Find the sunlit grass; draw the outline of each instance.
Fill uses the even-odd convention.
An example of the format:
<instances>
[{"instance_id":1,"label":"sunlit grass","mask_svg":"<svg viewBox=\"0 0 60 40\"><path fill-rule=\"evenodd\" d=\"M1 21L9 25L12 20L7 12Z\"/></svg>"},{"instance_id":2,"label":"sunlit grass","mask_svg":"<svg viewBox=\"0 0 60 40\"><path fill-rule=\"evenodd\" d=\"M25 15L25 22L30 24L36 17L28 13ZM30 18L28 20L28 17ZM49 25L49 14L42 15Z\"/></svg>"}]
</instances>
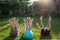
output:
<instances>
[{"instance_id":1,"label":"sunlit grass","mask_svg":"<svg viewBox=\"0 0 60 40\"><path fill-rule=\"evenodd\" d=\"M19 18L19 30L20 28L19 32L20 30L19 36L18 36L14 39L13 39L9 37L10 31L11 30L10 27L11 29L9 22L7 18L5 19L1 19L0 22L0 40L20 40L20 39L24 32L24 27L23 18L25 17L16 17ZM52 30L51 28L51 34L50 32L51 36L49 40L56 40L60 39L60 19L58 18L53 18L52 21L52 28L51 26ZM42 38L46 38L44 40L48 39L50 37L41 37L41 33L40 35L41 30L39 30L36 26L36 22L40 22L38 18L34 18L33 25L32 29L33 33L34 36L32 40L42 40ZM45 27L47 24L47 20L49 19L45 18L43 21L44 21L44 22ZM5 23L6 23L6 24L5 25Z\"/></svg>"}]
</instances>

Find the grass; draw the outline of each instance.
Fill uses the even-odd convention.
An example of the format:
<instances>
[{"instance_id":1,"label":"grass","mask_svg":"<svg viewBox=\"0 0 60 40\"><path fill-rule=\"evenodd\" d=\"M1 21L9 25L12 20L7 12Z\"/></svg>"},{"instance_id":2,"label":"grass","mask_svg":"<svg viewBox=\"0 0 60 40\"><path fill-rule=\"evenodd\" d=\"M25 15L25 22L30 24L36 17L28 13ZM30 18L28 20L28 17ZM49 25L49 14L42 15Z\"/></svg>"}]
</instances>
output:
<instances>
[{"instance_id":1,"label":"grass","mask_svg":"<svg viewBox=\"0 0 60 40\"><path fill-rule=\"evenodd\" d=\"M33 34L34 36L32 40L46 40L47 39L52 40L56 40L60 39L60 19L58 18L53 18L52 21L52 28L51 26L52 29L50 34L52 34L50 36L46 37L42 37L40 33L41 30L38 29L35 24L37 23L35 22L40 22L39 19L40 18L34 18L32 32L33 30ZM17 38L11 38L9 35L10 31L10 27L11 28L8 20L10 19L8 18L0 19L0 40L20 40L21 37L24 31L24 27L23 18L25 17L16 17L19 18L19 22L20 28L19 26L20 30L19 36L15 37ZM49 19L45 18L44 18L43 22L44 20L44 24L46 27L47 21Z\"/></svg>"}]
</instances>

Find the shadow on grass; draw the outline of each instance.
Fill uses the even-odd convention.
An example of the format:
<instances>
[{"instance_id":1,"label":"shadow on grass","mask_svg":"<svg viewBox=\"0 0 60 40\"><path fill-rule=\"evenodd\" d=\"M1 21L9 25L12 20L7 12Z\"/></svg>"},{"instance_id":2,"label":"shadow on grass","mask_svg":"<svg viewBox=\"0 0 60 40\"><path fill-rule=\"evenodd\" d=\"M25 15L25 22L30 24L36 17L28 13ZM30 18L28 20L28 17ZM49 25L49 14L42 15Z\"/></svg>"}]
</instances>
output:
<instances>
[{"instance_id":1,"label":"shadow on grass","mask_svg":"<svg viewBox=\"0 0 60 40\"><path fill-rule=\"evenodd\" d=\"M8 37L3 40L15 40L16 37L14 37L8 36Z\"/></svg>"},{"instance_id":2,"label":"shadow on grass","mask_svg":"<svg viewBox=\"0 0 60 40\"><path fill-rule=\"evenodd\" d=\"M4 32L3 31L8 29L9 28L11 27L9 26L1 30L0 31L0 32Z\"/></svg>"},{"instance_id":3,"label":"shadow on grass","mask_svg":"<svg viewBox=\"0 0 60 40\"><path fill-rule=\"evenodd\" d=\"M48 36L40 36L40 40L52 40L52 36L50 35Z\"/></svg>"},{"instance_id":4,"label":"shadow on grass","mask_svg":"<svg viewBox=\"0 0 60 40\"><path fill-rule=\"evenodd\" d=\"M23 33L20 39L21 40L33 40L31 39L27 39L23 38Z\"/></svg>"},{"instance_id":5,"label":"shadow on grass","mask_svg":"<svg viewBox=\"0 0 60 40\"><path fill-rule=\"evenodd\" d=\"M7 24L9 23L2 23L1 22L0 27L2 27Z\"/></svg>"}]
</instances>

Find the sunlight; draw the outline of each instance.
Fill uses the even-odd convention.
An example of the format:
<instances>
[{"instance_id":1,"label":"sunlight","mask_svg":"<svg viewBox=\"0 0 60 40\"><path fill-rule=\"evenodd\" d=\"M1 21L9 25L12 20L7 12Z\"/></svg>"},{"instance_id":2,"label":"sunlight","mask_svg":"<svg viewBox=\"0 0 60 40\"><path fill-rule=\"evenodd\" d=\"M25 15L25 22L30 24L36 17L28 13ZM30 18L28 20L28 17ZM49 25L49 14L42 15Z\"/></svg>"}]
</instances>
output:
<instances>
[{"instance_id":1,"label":"sunlight","mask_svg":"<svg viewBox=\"0 0 60 40\"><path fill-rule=\"evenodd\" d=\"M28 4L28 6L32 5L34 3L32 2L38 1L40 0L29 0L31 1L28 1L32 3Z\"/></svg>"},{"instance_id":2,"label":"sunlight","mask_svg":"<svg viewBox=\"0 0 60 40\"><path fill-rule=\"evenodd\" d=\"M31 0L28 2L32 2L37 1L39 0Z\"/></svg>"},{"instance_id":3,"label":"sunlight","mask_svg":"<svg viewBox=\"0 0 60 40\"><path fill-rule=\"evenodd\" d=\"M47 12L49 10L53 10L54 4L53 0L39 0L42 10L42 11L46 11Z\"/></svg>"},{"instance_id":4,"label":"sunlight","mask_svg":"<svg viewBox=\"0 0 60 40\"><path fill-rule=\"evenodd\" d=\"M41 2L49 2L53 0L51 0L38 0Z\"/></svg>"},{"instance_id":5,"label":"sunlight","mask_svg":"<svg viewBox=\"0 0 60 40\"><path fill-rule=\"evenodd\" d=\"M40 0L38 1L42 4L50 4L54 1L50 0Z\"/></svg>"},{"instance_id":6,"label":"sunlight","mask_svg":"<svg viewBox=\"0 0 60 40\"><path fill-rule=\"evenodd\" d=\"M31 3L27 5L29 6L31 5L36 1L37 1L41 3L43 5L48 5L52 3L52 0L30 0L29 2Z\"/></svg>"}]
</instances>

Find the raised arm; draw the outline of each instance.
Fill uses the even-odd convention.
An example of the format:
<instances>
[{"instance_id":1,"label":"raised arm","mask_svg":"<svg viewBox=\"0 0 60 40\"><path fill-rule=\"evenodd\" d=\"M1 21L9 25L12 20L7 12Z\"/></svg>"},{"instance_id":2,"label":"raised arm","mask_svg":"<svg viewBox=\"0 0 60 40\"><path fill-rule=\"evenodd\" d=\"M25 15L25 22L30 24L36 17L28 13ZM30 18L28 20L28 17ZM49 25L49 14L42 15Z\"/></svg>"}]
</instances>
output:
<instances>
[{"instance_id":1,"label":"raised arm","mask_svg":"<svg viewBox=\"0 0 60 40\"><path fill-rule=\"evenodd\" d=\"M37 22L36 25L39 29L42 29Z\"/></svg>"},{"instance_id":2,"label":"raised arm","mask_svg":"<svg viewBox=\"0 0 60 40\"><path fill-rule=\"evenodd\" d=\"M44 28L43 19L42 21L43 16L41 16L40 19L40 23L42 27L43 28Z\"/></svg>"}]
</instances>

